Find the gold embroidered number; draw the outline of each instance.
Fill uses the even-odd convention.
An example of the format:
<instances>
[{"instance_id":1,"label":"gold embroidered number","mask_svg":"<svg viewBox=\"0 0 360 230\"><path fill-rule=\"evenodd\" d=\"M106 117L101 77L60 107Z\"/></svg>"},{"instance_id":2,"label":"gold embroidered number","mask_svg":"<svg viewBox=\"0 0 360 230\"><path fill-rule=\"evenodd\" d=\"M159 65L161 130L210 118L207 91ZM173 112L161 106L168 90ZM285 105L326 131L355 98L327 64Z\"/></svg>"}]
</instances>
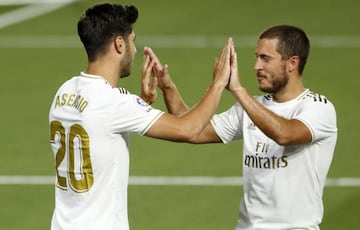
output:
<instances>
[{"instance_id":1,"label":"gold embroidered number","mask_svg":"<svg viewBox=\"0 0 360 230\"><path fill-rule=\"evenodd\" d=\"M59 147L55 156L55 162L57 177L57 187L66 190L69 185L72 190L79 193L88 191L93 186L93 174L90 156L89 143L89 137L85 129L78 124L72 125L68 134L66 135L65 129L60 121L52 121L50 125L51 133L51 138L50 136L51 143L58 144ZM59 170L64 160L67 160L67 177L61 176ZM69 179L69 183L67 183L67 179Z\"/></svg>"}]
</instances>

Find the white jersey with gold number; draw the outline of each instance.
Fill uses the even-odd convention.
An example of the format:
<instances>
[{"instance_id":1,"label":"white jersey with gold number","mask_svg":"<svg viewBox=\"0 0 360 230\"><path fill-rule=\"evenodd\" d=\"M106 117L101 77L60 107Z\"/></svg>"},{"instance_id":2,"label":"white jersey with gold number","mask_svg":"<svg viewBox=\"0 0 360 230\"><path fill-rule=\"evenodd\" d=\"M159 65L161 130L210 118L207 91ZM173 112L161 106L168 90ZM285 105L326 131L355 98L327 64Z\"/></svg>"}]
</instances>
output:
<instances>
[{"instance_id":1,"label":"white jersey with gold number","mask_svg":"<svg viewBox=\"0 0 360 230\"><path fill-rule=\"evenodd\" d=\"M284 147L279 145L265 135L250 119L239 103L236 104L227 111L214 117L211 122L217 133L225 144L236 139L243 139L243 162L244 196L240 206L240 215L236 229L254 229L259 230L272 229L318 229L323 215L322 196L327 174L332 160L337 137L336 112L331 102L323 96L307 90L295 99L284 103L277 103L273 101L271 96L254 97L265 107L284 118L300 120L308 127L312 134L312 141L308 144Z\"/></svg>"},{"instance_id":2,"label":"white jersey with gold number","mask_svg":"<svg viewBox=\"0 0 360 230\"><path fill-rule=\"evenodd\" d=\"M131 132L135 132L143 135L162 114L159 110L154 109L137 96L129 93L126 89L112 88L108 82L99 76L81 73L80 76L74 77L63 84L57 92L51 106L49 116L51 139L51 146L54 153L56 172L55 207L52 219L51 230L74 230L129 230L127 208L127 189L129 173L129 144Z\"/></svg>"}]
</instances>

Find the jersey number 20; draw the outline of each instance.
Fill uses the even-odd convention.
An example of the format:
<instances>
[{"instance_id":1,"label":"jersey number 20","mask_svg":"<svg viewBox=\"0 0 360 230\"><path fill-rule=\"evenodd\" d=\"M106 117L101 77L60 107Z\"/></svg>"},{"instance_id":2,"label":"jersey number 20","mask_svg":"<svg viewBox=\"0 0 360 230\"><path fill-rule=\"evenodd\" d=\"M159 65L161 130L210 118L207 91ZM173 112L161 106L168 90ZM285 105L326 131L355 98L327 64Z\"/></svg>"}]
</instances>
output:
<instances>
[{"instance_id":1,"label":"jersey number 20","mask_svg":"<svg viewBox=\"0 0 360 230\"><path fill-rule=\"evenodd\" d=\"M89 191L93 184L93 172L90 158L89 141L89 137L85 129L80 124L73 124L70 128L69 132L66 131L60 121L51 121L50 128L51 135L50 139L52 143L59 142L59 147L55 156L57 179L57 187L58 187L66 191L68 186L74 191L79 193ZM66 177L59 175L59 167L64 160L67 160L67 175Z\"/></svg>"}]
</instances>

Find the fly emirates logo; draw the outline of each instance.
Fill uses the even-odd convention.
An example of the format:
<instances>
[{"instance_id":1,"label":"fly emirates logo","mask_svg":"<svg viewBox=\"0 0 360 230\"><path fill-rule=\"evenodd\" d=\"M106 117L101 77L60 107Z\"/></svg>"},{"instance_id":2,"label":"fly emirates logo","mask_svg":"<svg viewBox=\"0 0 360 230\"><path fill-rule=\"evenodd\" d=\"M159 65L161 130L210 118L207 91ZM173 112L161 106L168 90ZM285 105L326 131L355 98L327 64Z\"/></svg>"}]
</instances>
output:
<instances>
[{"instance_id":1,"label":"fly emirates logo","mask_svg":"<svg viewBox=\"0 0 360 230\"><path fill-rule=\"evenodd\" d=\"M256 144L255 151L256 149L255 155L246 155L244 161L244 165L245 165L252 168L267 169L273 169L284 168L288 166L287 156L279 156L281 157L273 156L269 156L267 155L269 148L269 144L261 142L257 142Z\"/></svg>"}]
</instances>

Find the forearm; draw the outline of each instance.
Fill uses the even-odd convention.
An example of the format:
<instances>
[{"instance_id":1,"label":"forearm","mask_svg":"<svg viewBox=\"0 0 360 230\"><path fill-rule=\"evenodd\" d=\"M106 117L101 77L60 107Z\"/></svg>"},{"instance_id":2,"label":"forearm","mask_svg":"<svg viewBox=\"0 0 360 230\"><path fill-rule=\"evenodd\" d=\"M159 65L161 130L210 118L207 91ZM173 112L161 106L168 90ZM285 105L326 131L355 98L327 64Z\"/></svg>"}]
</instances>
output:
<instances>
[{"instance_id":1,"label":"forearm","mask_svg":"<svg viewBox=\"0 0 360 230\"><path fill-rule=\"evenodd\" d=\"M211 119L215 113L220 102L222 93L223 93L224 87L222 84L213 83L208 89L205 94L196 106L195 106L187 113L181 117L180 116L181 121L178 125L182 130L186 136L190 137L190 142L195 142L202 132L208 125Z\"/></svg>"},{"instance_id":2,"label":"forearm","mask_svg":"<svg viewBox=\"0 0 360 230\"><path fill-rule=\"evenodd\" d=\"M162 88L163 97L165 104L169 113L176 115L176 116L180 116L184 114L189 111L189 108L184 101L182 97L175 84L172 83L170 86L163 89Z\"/></svg>"},{"instance_id":3,"label":"forearm","mask_svg":"<svg viewBox=\"0 0 360 230\"><path fill-rule=\"evenodd\" d=\"M189 112L182 116L176 116L166 113L163 114L151 128L147 131L146 135L149 136L177 142L181 142L200 143L199 138L208 125L210 120L215 112L220 101L224 86L220 84L213 83L208 89L198 104L192 108ZM209 140L203 138L201 143L214 142L219 142L220 140L213 138Z\"/></svg>"},{"instance_id":4,"label":"forearm","mask_svg":"<svg viewBox=\"0 0 360 230\"><path fill-rule=\"evenodd\" d=\"M285 139L290 135L286 134L290 131L287 127L289 119L288 120L277 115L262 105L250 95L244 87L240 87L234 92L232 92L237 101L240 103L247 114L254 123L263 133L276 142L282 144L287 144Z\"/></svg>"},{"instance_id":5,"label":"forearm","mask_svg":"<svg viewBox=\"0 0 360 230\"><path fill-rule=\"evenodd\" d=\"M220 84L213 83L208 89L204 95L198 103L190 110L185 115L180 118L187 123L183 125L187 126L187 131L193 130L191 135L193 138L197 138L208 124L215 113L220 102L222 94L224 90L224 86Z\"/></svg>"}]
</instances>

